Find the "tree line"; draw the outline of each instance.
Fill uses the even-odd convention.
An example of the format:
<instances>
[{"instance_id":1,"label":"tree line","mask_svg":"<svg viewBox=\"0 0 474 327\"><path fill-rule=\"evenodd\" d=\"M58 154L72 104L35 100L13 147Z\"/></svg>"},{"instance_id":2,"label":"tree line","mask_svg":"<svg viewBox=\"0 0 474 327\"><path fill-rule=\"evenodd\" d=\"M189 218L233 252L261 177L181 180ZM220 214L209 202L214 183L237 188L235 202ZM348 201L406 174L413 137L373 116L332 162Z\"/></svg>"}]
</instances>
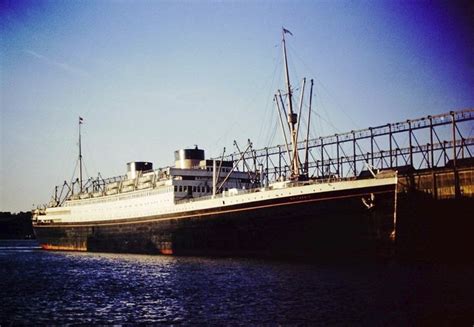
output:
<instances>
[{"instance_id":1,"label":"tree line","mask_svg":"<svg viewBox=\"0 0 474 327\"><path fill-rule=\"evenodd\" d=\"M0 239L29 239L34 238L31 217L31 212L21 212L17 213L5 212L0 212Z\"/></svg>"}]
</instances>

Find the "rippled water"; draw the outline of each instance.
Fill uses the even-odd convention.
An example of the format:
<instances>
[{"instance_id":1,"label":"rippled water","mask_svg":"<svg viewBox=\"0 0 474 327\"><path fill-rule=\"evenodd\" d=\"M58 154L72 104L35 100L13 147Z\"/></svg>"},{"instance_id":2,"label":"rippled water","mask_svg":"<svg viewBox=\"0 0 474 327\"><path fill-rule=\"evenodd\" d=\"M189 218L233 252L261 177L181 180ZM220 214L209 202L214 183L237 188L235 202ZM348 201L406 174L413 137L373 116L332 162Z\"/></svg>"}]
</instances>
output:
<instances>
[{"instance_id":1,"label":"rippled water","mask_svg":"<svg viewBox=\"0 0 474 327\"><path fill-rule=\"evenodd\" d=\"M32 241L0 241L0 323L27 324L112 324L147 323L221 325L264 325L268 324L315 325L361 325L466 324L471 327L474 322L474 299L473 268L466 266L443 266L404 264L318 265L314 264L286 263L253 259L205 258L41 251Z\"/></svg>"}]
</instances>

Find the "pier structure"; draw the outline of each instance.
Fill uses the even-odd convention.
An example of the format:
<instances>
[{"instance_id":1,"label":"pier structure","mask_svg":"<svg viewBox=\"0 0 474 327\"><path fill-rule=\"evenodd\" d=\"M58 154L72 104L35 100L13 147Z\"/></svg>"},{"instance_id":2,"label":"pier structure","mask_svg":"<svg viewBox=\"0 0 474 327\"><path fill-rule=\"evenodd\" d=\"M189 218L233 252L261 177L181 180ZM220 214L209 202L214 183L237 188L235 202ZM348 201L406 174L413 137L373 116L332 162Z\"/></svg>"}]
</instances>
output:
<instances>
[{"instance_id":1,"label":"pier structure","mask_svg":"<svg viewBox=\"0 0 474 327\"><path fill-rule=\"evenodd\" d=\"M474 197L474 108L456 111L393 123L308 140L308 149L306 153L306 140L298 142L298 153L301 164L300 171L302 175L323 180L334 178L349 178L368 173L369 169L397 169L401 178L400 188L418 187L438 198L467 196ZM259 171L264 185L289 178L292 163L289 159L285 144L256 150L251 150L243 154L239 152L226 156L223 160L235 160L243 156L239 169Z\"/></svg>"},{"instance_id":2,"label":"pier structure","mask_svg":"<svg viewBox=\"0 0 474 327\"><path fill-rule=\"evenodd\" d=\"M474 240L471 235L474 225L472 214L474 210L474 108L457 111L373 127L309 140L307 152L305 141L298 143L298 153L301 158L309 158L301 162L301 173L303 177L319 179L323 182L339 179L349 179L362 176L368 176L375 170L392 169L398 171L398 176L396 222L392 241L378 246L379 255L391 258L396 257L409 260L472 262L473 258L469 250L474 247ZM245 170L253 169L259 171L262 184L266 186L277 180L286 180L290 178L288 154L284 144L257 150L253 150L244 154L237 152L225 159L231 160L236 157L245 157L239 169ZM375 232L381 227L374 223Z\"/></svg>"}]
</instances>

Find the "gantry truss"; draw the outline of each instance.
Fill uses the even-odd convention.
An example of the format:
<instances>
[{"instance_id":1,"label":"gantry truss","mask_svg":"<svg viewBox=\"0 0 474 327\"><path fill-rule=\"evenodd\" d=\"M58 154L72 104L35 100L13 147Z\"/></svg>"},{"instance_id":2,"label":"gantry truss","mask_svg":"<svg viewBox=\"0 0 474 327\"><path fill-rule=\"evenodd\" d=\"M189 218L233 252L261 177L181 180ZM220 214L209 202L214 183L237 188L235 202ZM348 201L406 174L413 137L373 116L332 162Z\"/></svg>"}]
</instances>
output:
<instances>
[{"instance_id":1,"label":"gantry truss","mask_svg":"<svg viewBox=\"0 0 474 327\"><path fill-rule=\"evenodd\" d=\"M357 176L369 166L379 169L410 167L417 169L435 168L451 165L455 168L461 162L466 162L460 159L473 158L474 150L474 109L457 111L389 124L327 136L309 140L308 149L307 172L305 171L306 141L298 141L298 154L302 163L301 173L314 178L326 178L331 177L344 178ZM262 179L264 183L289 178L291 164L285 145L279 145L256 150L252 150L242 153L238 152L225 156L223 160L230 160L234 161L242 157L240 168L245 171L250 169L262 172Z\"/></svg>"}]
</instances>

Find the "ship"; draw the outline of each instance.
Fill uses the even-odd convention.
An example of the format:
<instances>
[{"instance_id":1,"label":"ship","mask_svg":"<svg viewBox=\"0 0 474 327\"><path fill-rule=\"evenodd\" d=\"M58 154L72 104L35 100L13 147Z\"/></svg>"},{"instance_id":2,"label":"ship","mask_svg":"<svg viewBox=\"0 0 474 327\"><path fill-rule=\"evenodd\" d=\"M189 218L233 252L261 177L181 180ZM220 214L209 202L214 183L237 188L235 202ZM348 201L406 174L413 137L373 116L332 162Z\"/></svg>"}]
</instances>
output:
<instances>
[{"instance_id":1,"label":"ship","mask_svg":"<svg viewBox=\"0 0 474 327\"><path fill-rule=\"evenodd\" d=\"M270 182L264 171L245 163L245 157L252 148L251 141L242 152L236 143L238 151L231 161L223 157L206 159L205 151L197 146L175 151L175 165L154 170L152 162L134 161L127 163L126 175L104 179L100 177L83 181L82 172L81 133L82 118L79 116L79 177L71 183L65 182L60 193L57 186L50 203L32 211L33 228L37 239L43 249L102 252L171 254L176 255L253 255L303 257L314 256L352 256L356 254L376 255L393 244L396 236L397 190L397 171L379 170L367 164L367 173L352 177L344 177L334 174L327 176L312 176L308 168L308 152L298 148L299 123L306 80L304 79L300 98L299 113L293 108L293 90L289 77L285 35L292 33L283 27L282 38L286 84L286 91L278 91L274 99L279 116L289 163L289 172ZM308 140L313 84L311 79L306 140Z\"/></svg>"}]
</instances>

